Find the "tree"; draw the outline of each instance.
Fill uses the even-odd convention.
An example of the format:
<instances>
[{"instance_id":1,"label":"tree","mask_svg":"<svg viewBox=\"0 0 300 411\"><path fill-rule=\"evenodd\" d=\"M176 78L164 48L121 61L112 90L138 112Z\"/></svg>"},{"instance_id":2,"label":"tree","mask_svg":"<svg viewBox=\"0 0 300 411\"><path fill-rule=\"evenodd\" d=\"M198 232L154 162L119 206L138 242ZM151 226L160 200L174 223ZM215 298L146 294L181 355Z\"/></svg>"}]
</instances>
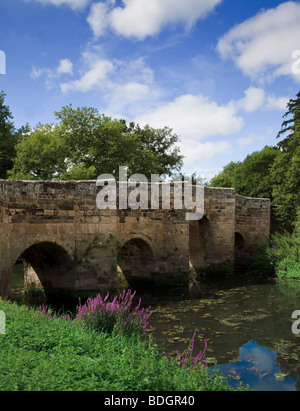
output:
<instances>
[{"instance_id":1,"label":"tree","mask_svg":"<svg viewBox=\"0 0 300 411\"><path fill-rule=\"evenodd\" d=\"M232 162L225 167L223 171L217 176L213 178L210 185L217 187L230 187L235 188L237 194L249 197L260 198L272 198L272 193L273 189L272 184L271 170L273 165L280 153L280 151L275 147L266 146L263 150L255 152L247 156L243 162Z\"/></svg>"},{"instance_id":2,"label":"tree","mask_svg":"<svg viewBox=\"0 0 300 411\"><path fill-rule=\"evenodd\" d=\"M14 160L14 164L12 170L8 172L9 179L42 180L60 179L67 169L67 148L59 133L59 126L39 124L35 129L22 135L16 147L16 156Z\"/></svg>"},{"instance_id":3,"label":"tree","mask_svg":"<svg viewBox=\"0 0 300 411\"><path fill-rule=\"evenodd\" d=\"M276 160L272 169L272 175L274 187L273 189L274 201L278 206L278 214L279 218L286 226L290 224L294 225L297 219L297 213L300 208L300 121L300 91L295 99L291 99L287 106L288 110L283 117L287 119L282 124L281 130L278 134L278 138L283 138L278 144L280 151L280 155Z\"/></svg>"},{"instance_id":4,"label":"tree","mask_svg":"<svg viewBox=\"0 0 300 411\"><path fill-rule=\"evenodd\" d=\"M70 180L95 179L102 174L113 174L118 178L119 166L124 166L128 168L128 176L137 173L143 174L148 178L153 174L164 174L171 175L174 170L180 170L183 158L179 153L179 148L175 145L179 138L168 127L161 129L154 129L149 126L142 128L134 123L127 125L124 120L115 120L100 114L96 109L84 107L75 109L70 105L55 113L60 123L55 125L39 125L31 132L23 135L16 147L16 156L13 167L9 174L9 178L24 179L43 179L47 180L56 179Z\"/></svg>"},{"instance_id":5,"label":"tree","mask_svg":"<svg viewBox=\"0 0 300 411\"><path fill-rule=\"evenodd\" d=\"M234 188L235 188L235 181L234 177L237 170L241 163L242 162L231 162L223 168L223 171L219 173L219 174L212 178L210 185L212 187Z\"/></svg>"},{"instance_id":6,"label":"tree","mask_svg":"<svg viewBox=\"0 0 300 411\"><path fill-rule=\"evenodd\" d=\"M11 169L12 165L12 161L15 155L15 145L17 141L18 135L16 132L15 127L12 121L13 118L11 113L9 107L4 104L6 94L2 91L0 94L0 179L6 179L7 175L7 171Z\"/></svg>"},{"instance_id":7,"label":"tree","mask_svg":"<svg viewBox=\"0 0 300 411\"><path fill-rule=\"evenodd\" d=\"M279 150L275 147L266 146L262 151L257 151L246 157L246 158L236 170L235 177L235 186L238 193L242 195L257 198L268 198L273 199L273 192L271 170L277 158L280 154Z\"/></svg>"},{"instance_id":8,"label":"tree","mask_svg":"<svg viewBox=\"0 0 300 411\"><path fill-rule=\"evenodd\" d=\"M179 148L175 146L179 138L171 132L171 128L154 129L149 126L142 128L134 123L126 124L125 120L115 120L100 114L96 109L84 107L74 110L71 105L62 108L60 112L55 113L60 122L60 129L61 135L69 149L69 157L74 167L69 170L69 175L74 175L74 170L81 171L85 174L88 169L90 177L96 178L101 174L117 174L120 166L128 166L128 174L137 173L143 174L149 178L151 174L164 174L171 175L174 170L179 171L182 165L182 157L179 153Z\"/></svg>"}]
</instances>

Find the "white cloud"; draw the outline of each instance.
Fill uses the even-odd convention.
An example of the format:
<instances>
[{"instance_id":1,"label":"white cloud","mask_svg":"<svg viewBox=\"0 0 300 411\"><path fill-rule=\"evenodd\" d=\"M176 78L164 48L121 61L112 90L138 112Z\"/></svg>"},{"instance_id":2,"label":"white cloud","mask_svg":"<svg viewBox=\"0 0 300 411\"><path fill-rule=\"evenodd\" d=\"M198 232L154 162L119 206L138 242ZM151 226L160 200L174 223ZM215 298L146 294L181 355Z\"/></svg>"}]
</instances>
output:
<instances>
[{"instance_id":1,"label":"white cloud","mask_svg":"<svg viewBox=\"0 0 300 411\"><path fill-rule=\"evenodd\" d=\"M223 105L219 105L205 96L188 94L180 96L171 102L160 105L159 107L146 113L140 118L140 122L144 124L148 123L154 127L158 128L167 125L171 127L176 134L190 138L201 140L211 136L222 135L227 135L239 131L243 125L243 119L237 116L233 104Z\"/></svg>"},{"instance_id":2,"label":"white cloud","mask_svg":"<svg viewBox=\"0 0 300 411\"><path fill-rule=\"evenodd\" d=\"M193 169L199 169L202 165L211 161L217 157L226 153L231 148L231 144L227 141L205 142L201 142L192 139L188 139L181 142L180 145L182 155L184 155L185 159L185 166L191 173Z\"/></svg>"},{"instance_id":3,"label":"white cloud","mask_svg":"<svg viewBox=\"0 0 300 411\"><path fill-rule=\"evenodd\" d=\"M88 17L87 20L95 36L95 37L99 37L105 34L106 29L109 27L109 20L108 15L109 11L109 7L107 3L93 3Z\"/></svg>"},{"instance_id":4,"label":"white cloud","mask_svg":"<svg viewBox=\"0 0 300 411\"><path fill-rule=\"evenodd\" d=\"M23 0L26 2L34 1L42 4L47 5L52 4L50 5L60 6L65 5L69 6L74 10L79 10L83 9L87 6L90 1L91 0Z\"/></svg>"},{"instance_id":5,"label":"white cloud","mask_svg":"<svg viewBox=\"0 0 300 411\"><path fill-rule=\"evenodd\" d=\"M50 89L54 87L55 83L55 81L65 74L69 75L73 75L73 66L72 62L68 59L63 59L59 61L59 65L56 69L52 70L48 68L43 68L39 69L33 66L30 74L31 78L36 79L44 75L45 75L46 79L45 83L47 88Z\"/></svg>"},{"instance_id":6,"label":"white cloud","mask_svg":"<svg viewBox=\"0 0 300 411\"><path fill-rule=\"evenodd\" d=\"M106 80L108 73L113 71L114 67L112 63L108 60L104 59L100 59L93 62L91 62L88 70L84 72L80 79L69 82L61 83L61 91L64 93L71 91L76 91L87 92L96 88L103 86L103 82Z\"/></svg>"},{"instance_id":7,"label":"white cloud","mask_svg":"<svg viewBox=\"0 0 300 411\"><path fill-rule=\"evenodd\" d=\"M247 113L251 113L260 109L269 111L273 110L282 111L286 110L290 98L286 97L277 97L272 94L269 95L264 89L251 86L245 91L245 97L237 101L232 101L231 103L234 108L237 111L241 110Z\"/></svg>"},{"instance_id":8,"label":"white cloud","mask_svg":"<svg viewBox=\"0 0 300 411\"><path fill-rule=\"evenodd\" d=\"M220 105L206 97L202 95L193 95L189 94L180 96L171 102L163 104L139 117L136 121L143 125L148 124L155 128L160 128L167 125L172 128L174 133L178 134L181 140L179 144L181 151L185 158L184 163L184 168L187 172L191 173L200 168L204 165L229 151L231 144L226 140L202 141L210 137L227 136L239 131L243 126L243 119L237 116L235 107L230 103L227 105Z\"/></svg>"},{"instance_id":9,"label":"white cloud","mask_svg":"<svg viewBox=\"0 0 300 411\"><path fill-rule=\"evenodd\" d=\"M98 36L104 34L104 30L109 26L114 32L125 37L131 37L142 40L149 36L157 35L161 30L167 26L180 24L189 30L199 19L204 18L220 4L223 0L187 0L183 1L165 0L122 0L122 7L115 7L115 0L107 0L106 3L100 2L93 5L88 20L95 35Z\"/></svg>"},{"instance_id":10,"label":"white cloud","mask_svg":"<svg viewBox=\"0 0 300 411\"><path fill-rule=\"evenodd\" d=\"M244 148L252 144L253 144L254 140L253 139L249 137L244 137L246 138L239 138L237 141L238 145L240 148Z\"/></svg>"},{"instance_id":11,"label":"white cloud","mask_svg":"<svg viewBox=\"0 0 300 411\"><path fill-rule=\"evenodd\" d=\"M295 76L292 69L294 62L292 55L295 50L299 49L300 27L300 2L289 1L281 4L276 8L262 11L253 17L236 26L221 38L218 43L217 49L223 59L232 59L242 71L253 79L263 81L272 81L277 77L283 75L288 75Z\"/></svg>"},{"instance_id":12,"label":"white cloud","mask_svg":"<svg viewBox=\"0 0 300 411\"><path fill-rule=\"evenodd\" d=\"M239 100L236 104L236 108L244 110L246 112L252 112L262 107L265 101L265 92L263 89L254 87L249 87L245 92L245 97Z\"/></svg>"},{"instance_id":13,"label":"white cloud","mask_svg":"<svg viewBox=\"0 0 300 411\"><path fill-rule=\"evenodd\" d=\"M60 59L59 65L57 69L57 73L58 75L67 74L73 75L73 66L72 62L68 59L62 59L61 61Z\"/></svg>"},{"instance_id":14,"label":"white cloud","mask_svg":"<svg viewBox=\"0 0 300 411\"><path fill-rule=\"evenodd\" d=\"M290 99L291 98L285 97L276 97L273 95L271 95L267 97L267 101L266 108L268 110L275 110L286 111L287 109L287 105Z\"/></svg>"},{"instance_id":15,"label":"white cloud","mask_svg":"<svg viewBox=\"0 0 300 411\"><path fill-rule=\"evenodd\" d=\"M125 118L129 116L133 117L138 115L145 110L149 109L160 100L162 94L159 87L155 84L153 70L148 66L142 58L125 61L115 59L111 60L104 58L101 47L95 46L90 46L82 53L81 70L79 78L71 81L61 83L60 88L63 93L72 92L87 92L92 91L99 92L99 102L105 103L106 109L106 113L113 117L120 117Z\"/></svg>"}]
</instances>

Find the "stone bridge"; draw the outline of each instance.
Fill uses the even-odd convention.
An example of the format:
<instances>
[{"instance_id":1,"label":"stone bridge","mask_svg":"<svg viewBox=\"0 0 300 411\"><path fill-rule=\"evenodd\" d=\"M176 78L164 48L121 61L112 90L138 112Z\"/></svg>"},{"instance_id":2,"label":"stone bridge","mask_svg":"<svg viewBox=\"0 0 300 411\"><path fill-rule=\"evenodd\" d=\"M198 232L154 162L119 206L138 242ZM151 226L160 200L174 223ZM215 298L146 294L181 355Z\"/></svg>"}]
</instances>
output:
<instances>
[{"instance_id":1,"label":"stone bridge","mask_svg":"<svg viewBox=\"0 0 300 411\"><path fill-rule=\"evenodd\" d=\"M0 180L0 296L9 298L11 291L11 275L14 265L22 259L26 267L25 274L25 283L49 289L77 291L104 291L118 288L118 272L122 271L129 283L146 282L157 284L177 284L187 280L191 266L197 270L208 274L212 271L233 269L236 259L252 252L256 247L265 245L270 235L270 219L271 209L270 200L246 198L236 195L234 189L205 188L205 202L204 217L198 221L186 221L184 210L174 210L171 205L170 209L126 210L119 209L102 211L97 208L96 199L99 188L94 181L63 182L35 181L14 181Z\"/></svg>"}]
</instances>

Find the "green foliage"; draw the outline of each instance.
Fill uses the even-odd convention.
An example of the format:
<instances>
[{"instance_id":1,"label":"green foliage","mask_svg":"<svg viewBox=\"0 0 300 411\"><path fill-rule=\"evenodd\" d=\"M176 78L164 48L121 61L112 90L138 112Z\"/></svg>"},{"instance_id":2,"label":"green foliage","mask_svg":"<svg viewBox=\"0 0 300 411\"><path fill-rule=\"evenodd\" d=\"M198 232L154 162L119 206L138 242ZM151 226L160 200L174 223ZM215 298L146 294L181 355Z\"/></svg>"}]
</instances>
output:
<instances>
[{"instance_id":1,"label":"green foliage","mask_svg":"<svg viewBox=\"0 0 300 411\"><path fill-rule=\"evenodd\" d=\"M182 158L176 145L178 138L169 128L155 129L148 126L143 128L131 122L128 126L124 120L115 120L100 114L96 109L85 107L74 109L70 105L55 113L60 122L56 125L44 125L40 124L31 132L23 135L16 147L16 154L13 167L9 174L10 179L59 180L86 180L95 179L102 174L112 174L118 177L119 166L128 166L128 176L135 173L143 174L149 178L151 174L164 174L171 175L174 170L180 170L182 163Z\"/></svg>"},{"instance_id":2,"label":"green foliage","mask_svg":"<svg viewBox=\"0 0 300 411\"><path fill-rule=\"evenodd\" d=\"M9 179L41 180L60 179L63 174L66 170L67 165L66 161L67 153L67 149L59 131L60 130L59 126L39 124L35 129L21 138L16 146L16 157L14 161L14 165L12 170L8 172Z\"/></svg>"},{"instance_id":3,"label":"green foliage","mask_svg":"<svg viewBox=\"0 0 300 411\"><path fill-rule=\"evenodd\" d=\"M287 226L295 223L300 201L300 91L295 100L290 100L288 106L288 110L284 117L288 119L283 122L281 131L278 134L278 138L284 138L278 144L281 154L276 160L272 172L272 177L274 182L273 189L274 201L278 206L278 214L281 221Z\"/></svg>"},{"instance_id":4,"label":"green foliage","mask_svg":"<svg viewBox=\"0 0 300 411\"><path fill-rule=\"evenodd\" d=\"M300 279L300 215L298 215L298 218L295 231L291 234L287 232L281 233L277 233L272 236L271 243L266 252L268 258L275 271L276 275L281 278L289 278Z\"/></svg>"},{"instance_id":5,"label":"green foliage","mask_svg":"<svg viewBox=\"0 0 300 411\"><path fill-rule=\"evenodd\" d=\"M242 163L238 162L232 162L225 166L223 170L223 171L216 176L211 180L210 186L213 187L234 188L235 188L235 181L234 177L236 173L236 171L240 165Z\"/></svg>"},{"instance_id":6,"label":"green foliage","mask_svg":"<svg viewBox=\"0 0 300 411\"><path fill-rule=\"evenodd\" d=\"M232 162L225 167L222 173L213 178L210 185L216 187L222 187L235 188L237 194L250 197L259 198L272 198L272 179L270 171L273 165L280 153L278 148L266 146L262 151L251 153L253 154L247 156L243 162Z\"/></svg>"},{"instance_id":7,"label":"green foliage","mask_svg":"<svg viewBox=\"0 0 300 411\"><path fill-rule=\"evenodd\" d=\"M279 278L283 278L300 279L300 261L295 261L294 259L290 258L285 258L285 259L279 262L276 271L276 273Z\"/></svg>"},{"instance_id":8,"label":"green foliage","mask_svg":"<svg viewBox=\"0 0 300 411\"><path fill-rule=\"evenodd\" d=\"M100 114L96 109L85 107L74 109L70 105L65 107L59 112L55 113L60 122L60 132L69 150L68 155L73 166L64 177L68 179L68 174L73 177L85 176L96 178L101 174L118 174L119 166L127 166L129 175L135 173L143 174L149 178L151 174L171 174L173 170L179 170L182 165L182 157L179 153L179 148L174 145L178 142L178 138L169 128L159 129L154 129L148 126L143 128L131 122L128 126L124 120L115 120Z\"/></svg>"},{"instance_id":9,"label":"green foliage","mask_svg":"<svg viewBox=\"0 0 300 411\"><path fill-rule=\"evenodd\" d=\"M15 146L19 138L25 133L29 131L29 126L22 127L17 131L12 121L13 118L11 113L9 107L4 104L6 94L2 91L0 94L0 179L7 179L7 171L11 169L13 164L13 159L16 153L15 150Z\"/></svg>"},{"instance_id":10,"label":"green foliage","mask_svg":"<svg viewBox=\"0 0 300 411\"><path fill-rule=\"evenodd\" d=\"M269 257L266 252L266 248L258 248L256 251L254 256L250 258L245 265L245 272L249 273L250 274L256 274L256 273L260 275L262 274L266 276L274 276L275 272L274 266L272 264Z\"/></svg>"},{"instance_id":11,"label":"green foliage","mask_svg":"<svg viewBox=\"0 0 300 411\"><path fill-rule=\"evenodd\" d=\"M57 318L49 318L39 315L36 311L0 300L0 310L5 311L7 323L5 335L0 335L0 391L154 391L194 391L205 390L209 391L224 390L230 390L227 381L221 373L217 371L213 373L198 367L192 370L178 367L175 361L171 361L159 353L157 347L149 341L144 343L137 337L130 338L120 335L92 332L87 332L84 328L80 328L75 322Z\"/></svg>"},{"instance_id":12,"label":"green foliage","mask_svg":"<svg viewBox=\"0 0 300 411\"><path fill-rule=\"evenodd\" d=\"M288 104L288 110L284 116L285 120L277 137L282 139L276 147L266 147L261 151L252 153L242 162L232 162L226 166L222 172L211 180L211 186L220 187L234 187L237 193L244 196L257 197L264 197L271 198L276 205L278 218L284 228L290 229L294 227L300 202L300 91L294 100L292 98Z\"/></svg>"}]
</instances>

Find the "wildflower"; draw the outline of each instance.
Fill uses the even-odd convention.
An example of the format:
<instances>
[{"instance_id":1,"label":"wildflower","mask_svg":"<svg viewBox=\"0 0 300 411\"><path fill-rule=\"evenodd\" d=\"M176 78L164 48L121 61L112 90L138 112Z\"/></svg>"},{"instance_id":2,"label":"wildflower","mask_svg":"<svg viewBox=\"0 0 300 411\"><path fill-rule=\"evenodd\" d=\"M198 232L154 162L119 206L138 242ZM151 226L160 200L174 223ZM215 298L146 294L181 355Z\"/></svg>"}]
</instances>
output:
<instances>
[{"instance_id":1,"label":"wildflower","mask_svg":"<svg viewBox=\"0 0 300 411\"><path fill-rule=\"evenodd\" d=\"M207 367L207 364L205 360L206 356L205 352L207 348L207 343L206 341L204 342L205 346L204 350L199 352L199 354L194 358L192 358L192 356L194 349L196 334L196 330L194 333L188 349L184 352L181 355L177 349L176 354L175 360L177 360L179 364L180 368L194 368L199 365L203 367Z\"/></svg>"}]
</instances>

